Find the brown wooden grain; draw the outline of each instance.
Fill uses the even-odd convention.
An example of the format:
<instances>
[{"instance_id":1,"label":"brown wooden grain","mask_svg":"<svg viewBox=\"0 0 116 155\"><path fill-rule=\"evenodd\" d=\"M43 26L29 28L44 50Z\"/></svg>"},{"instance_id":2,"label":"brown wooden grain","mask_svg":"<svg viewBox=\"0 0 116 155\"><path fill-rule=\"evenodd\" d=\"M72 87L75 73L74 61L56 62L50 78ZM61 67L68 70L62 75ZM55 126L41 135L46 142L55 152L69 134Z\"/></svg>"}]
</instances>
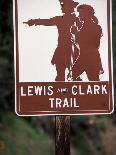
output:
<instances>
[{"instance_id":1,"label":"brown wooden grain","mask_svg":"<svg viewBox=\"0 0 116 155\"><path fill-rule=\"evenodd\" d=\"M55 119L55 128L56 132L55 137L56 135L55 151L55 155L70 155L70 116L56 116Z\"/></svg>"}]
</instances>

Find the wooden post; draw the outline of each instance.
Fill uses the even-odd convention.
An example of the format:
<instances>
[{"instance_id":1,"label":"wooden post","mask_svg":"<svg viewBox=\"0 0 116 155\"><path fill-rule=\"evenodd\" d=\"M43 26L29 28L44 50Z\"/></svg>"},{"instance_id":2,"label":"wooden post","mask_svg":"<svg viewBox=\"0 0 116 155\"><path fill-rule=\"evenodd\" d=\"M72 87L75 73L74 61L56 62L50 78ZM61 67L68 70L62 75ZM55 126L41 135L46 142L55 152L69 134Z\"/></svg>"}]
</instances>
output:
<instances>
[{"instance_id":1,"label":"wooden post","mask_svg":"<svg viewBox=\"0 0 116 155\"><path fill-rule=\"evenodd\" d=\"M56 137L55 148L55 155L70 155L70 116L56 116L55 119L55 131L56 129L55 137L56 135L55 139Z\"/></svg>"}]
</instances>

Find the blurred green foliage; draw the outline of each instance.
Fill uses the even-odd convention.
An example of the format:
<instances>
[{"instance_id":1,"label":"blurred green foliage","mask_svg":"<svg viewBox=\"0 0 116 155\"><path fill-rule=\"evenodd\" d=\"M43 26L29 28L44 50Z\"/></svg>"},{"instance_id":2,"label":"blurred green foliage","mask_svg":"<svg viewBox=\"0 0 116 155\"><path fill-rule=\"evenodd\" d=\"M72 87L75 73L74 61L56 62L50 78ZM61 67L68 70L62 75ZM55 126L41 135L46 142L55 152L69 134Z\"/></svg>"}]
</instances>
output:
<instances>
[{"instance_id":1,"label":"blurred green foliage","mask_svg":"<svg viewBox=\"0 0 116 155\"><path fill-rule=\"evenodd\" d=\"M113 53L114 67L114 82L116 87L116 1L115 0L111 1L113 2L112 7L112 11L113 15L112 13L113 20L112 22L113 30L113 34L112 32L113 38ZM115 95L116 95L116 94L115 93Z\"/></svg>"},{"instance_id":2,"label":"blurred green foliage","mask_svg":"<svg viewBox=\"0 0 116 155\"><path fill-rule=\"evenodd\" d=\"M12 7L12 0L8 0L4 1L5 0L0 0L0 105L1 109L8 110L8 109L12 109L13 111L14 103L14 72L13 55L14 51L13 46L13 27L12 20L13 22Z\"/></svg>"},{"instance_id":3,"label":"blurred green foliage","mask_svg":"<svg viewBox=\"0 0 116 155\"><path fill-rule=\"evenodd\" d=\"M23 119L15 117L14 114L8 112L2 115L1 114L0 127L1 131L0 132L0 142L4 144L4 148L0 149L0 154L3 155L41 155L49 155L54 154L53 149L53 142L47 134L43 133L43 132L41 129L35 130L35 128L32 128L29 123L28 123Z\"/></svg>"}]
</instances>

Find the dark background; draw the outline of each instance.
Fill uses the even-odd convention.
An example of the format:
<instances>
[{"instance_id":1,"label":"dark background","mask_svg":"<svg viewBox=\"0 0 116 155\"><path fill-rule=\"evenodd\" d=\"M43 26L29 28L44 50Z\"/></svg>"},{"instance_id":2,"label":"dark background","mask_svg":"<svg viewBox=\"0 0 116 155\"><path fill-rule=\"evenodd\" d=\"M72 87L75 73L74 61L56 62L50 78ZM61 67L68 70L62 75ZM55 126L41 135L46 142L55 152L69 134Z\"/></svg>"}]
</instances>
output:
<instances>
[{"instance_id":1,"label":"dark background","mask_svg":"<svg viewBox=\"0 0 116 155\"><path fill-rule=\"evenodd\" d=\"M0 155L50 155L54 154L54 117L26 117L24 118L16 116L14 109L14 104L15 106L14 99L14 58L13 53L14 55L13 38L13 17L12 0L0 0ZM90 116L79 116L71 117L71 155L116 155L116 115L115 111L112 115ZM114 85L116 85L116 25L116 0L113 0L113 8L112 6L113 14L113 48L114 70ZM102 17L102 11L101 14Z\"/></svg>"}]
</instances>

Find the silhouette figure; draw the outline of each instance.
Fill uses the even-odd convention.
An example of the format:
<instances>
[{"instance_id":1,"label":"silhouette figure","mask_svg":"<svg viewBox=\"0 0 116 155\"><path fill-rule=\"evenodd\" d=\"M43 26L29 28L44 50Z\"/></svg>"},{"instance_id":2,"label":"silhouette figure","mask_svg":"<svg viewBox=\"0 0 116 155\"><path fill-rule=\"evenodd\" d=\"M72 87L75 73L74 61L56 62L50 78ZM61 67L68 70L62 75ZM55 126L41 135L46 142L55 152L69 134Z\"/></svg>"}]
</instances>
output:
<instances>
[{"instance_id":1,"label":"silhouette figure","mask_svg":"<svg viewBox=\"0 0 116 155\"><path fill-rule=\"evenodd\" d=\"M75 33L75 41L78 42L80 53L79 57L72 66L72 71L73 81L78 80L79 76L85 71L90 81L99 81L99 76L101 73L102 75L104 71L103 70L100 56L99 51L100 44L100 40L102 36L102 29L100 25L98 25L98 20L94 15L94 10L91 6L84 4L77 7L77 11L79 12L79 17L77 18L76 19L77 26L73 26L71 30L74 35Z\"/></svg>"},{"instance_id":2,"label":"silhouette figure","mask_svg":"<svg viewBox=\"0 0 116 155\"><path fill-rule=\"evenodd\" d=\"M48 19L33 19L26 21L28 22L23 22L31 26L35 25L53 26L57 26L58 30L58 45L55 51L52 59L51 62L53 65L57 65L56 66L57 75L55 81L65 81L65 71L67 67L70 71L71 56L72 50L72 44L71 37L72 39L71 30L71 26L74 25L74 21L76 20L76 15L75 17L74 9L78 4L78 3L71 0L59 0L59 1L61 5L61 9L63 14L62 16L58 16Z\"/></svg>"}]
</instances>

